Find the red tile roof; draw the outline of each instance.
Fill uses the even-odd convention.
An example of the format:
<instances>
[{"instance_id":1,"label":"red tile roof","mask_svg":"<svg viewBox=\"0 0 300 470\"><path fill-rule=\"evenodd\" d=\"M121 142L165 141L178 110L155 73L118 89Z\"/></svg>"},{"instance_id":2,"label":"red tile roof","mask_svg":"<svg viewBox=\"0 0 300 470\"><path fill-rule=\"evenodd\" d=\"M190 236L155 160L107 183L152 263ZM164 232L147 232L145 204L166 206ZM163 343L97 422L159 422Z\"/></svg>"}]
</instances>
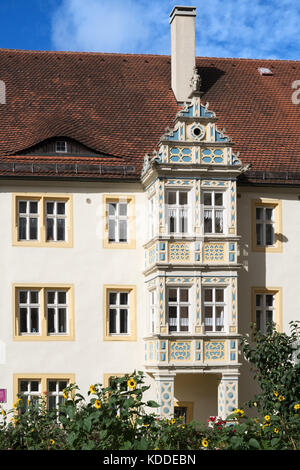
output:
<instances>
[{"instance_id":1,"label":"red tile roof","mask_svg":"<svg viewBox=\"0 0 300 470\"><path fill-rule=\"evenodd\" d=\"M7 158L46 139L56 136L70 137L107 156L89 159L89 163L109 163L116 166L135 165L137 176L140 172L145 154L154 151L167 126L172 127L178 107L171 89L170 56L88 53L19 51L1 49L0 54L0 79L6 83L6 104L0 104L0 162L8 162ZM209 109L214 110L218 118L218 129L226 128L226 134L231 136L234 143L234 152L240 152L241 161L252 164L252 172L300 172L300 105L292 103L292 83L300 78L300 61L205 58L198 57L196 61L202 81L202 103L209 102ZM259 75L258 67L268 67L274 75ZM19 157L13 159L27 161L30 156ZM59 161L65 161L70 157L61 157Z\"/></svg>"}]
</instances>

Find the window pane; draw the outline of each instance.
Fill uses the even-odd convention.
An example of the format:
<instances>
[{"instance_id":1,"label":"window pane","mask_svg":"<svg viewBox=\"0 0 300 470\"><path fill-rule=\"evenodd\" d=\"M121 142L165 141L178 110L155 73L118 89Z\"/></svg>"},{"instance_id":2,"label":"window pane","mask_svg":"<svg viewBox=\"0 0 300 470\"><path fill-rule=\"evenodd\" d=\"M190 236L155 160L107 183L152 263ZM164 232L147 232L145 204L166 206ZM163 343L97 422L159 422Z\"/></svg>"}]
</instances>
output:
<instances>
[{"instance_id":1,"label":"window pane","mask_svg":"<svg viewBox=\"0 0 300 470\"><path fill-rule=\"evenodd\" d=\"M25 201L19 201L19 213L26 213L27 211L27 202Z\"/></svg>"},{"instance_id":2,"label":"window pane","mask_svg":"<svg viewBox=\"0 0 300 470\"><path fill-rule=\"evenodd\" d=\"M39 330L39 326L38 321L39 323L38 313L38 309L36 308L32 308L30 309L31 321L31 332L33 333L37 333Z\"/></svg>"},{"instance_id":3,"label":"window pane","mask_svg":"<svg viewBox=\"0 0 300 470\"><path fill-rule=\"evenodd\" d=\"M187 205L188 201L188 193L186 192L179 192L179 204L182 205Z\"/></svg>"},{"instance_id":4,"label":"window pane","mask_svg":"<svg viewBox=\"0 0 300 470\"><path fill-rule=\"evenodd\" d=\"M30 382L26 381L21 380L20 382L20 386L19 391L22 392L26 392L28 391L28 387L29 383Z\"/></svg>"},{"instance_id":5,"label":"window pane","mask_svg":"<svg viewBox=\"0 0 300 470\"><path fill-rule=\"evenodd\" d=\"M30 213L33 214L37 214L38 212L38 202L36 201L30 201Z\"/></svg>"},{"instance_id":6,"label":"window pane","mask_svg":"<svg viewBox=\"0 0 300 470\"><path fill-rule=\"evenodd\" d=\"M56 406L56 396L49 396L48 399L48 405L49 411L51 411L55 410Z\"/></svg>"},{"instance_id":7,"label":"window pane","mask_svg":"<svg viewBox=\"0 0 300 470\"><path fill-rule=\"evenodd\" d=\"M269 220L273 220L273 209L271 208L266 208L266 219Z\"/></svg>"},{"instance_id":8,"label":"window pane","mask_svg":"<svg viewBox=\"0 0 300 470\"><path fill-rule=\"evenodd\" d=\"M116 221L113 219L109 219L108 224L108 237L110 242L112 242L116 241Z\"/></svg>"},{"instance_id":9,"label":"window pane","mask_svg":"<svg viewBox=\"0 0 300 470\"><path fill-rule=\"evenodd\" d=\"M20 332L22 333L26 333L27 331L27 309L25 308L21 308L20 311Z\"/></svg>"},{"instance_id":10,"label":"window pane","mask_svg":"<svg viewBox=\"0 0 300 470\"><path fill-rule=\"evenodd\" d=\"M58 202L57 205L57 214L64 215L65 213L65 205L67 205L63 202Z\"/></svg>"},{"instance_id":11,"label":"window pane","mask_svg":"<svg viewBox=\"0 0 300 470\"><path fill-rule=\"evenodd\" d=\"M262 296L261 294L257 294L256 297L256 306L262 306Z\"/></svg>"},{"instance_id":12,"label":"window pane","mask_svg":"<svg viewBox=\"0 0 300 470\"><path fill-rule=\"evenodd\" d=\"M127 220L119 220L119 241L122 242L126 242L127 240Z\"/></svg>"},{"instance_id":13,"label":"window pane","mask_svg":"<svg viewBox=\"0 0 300 470\"><path fill-rule=\"evenodd\" d=\"M258 220L262 220L263 218L263 208L259 207L257 207L256 210L256 219Z\"/></svg>"},{"instance_id":14,"label":"window pane","mask_svg":"<svg viewBox=\"0 0 300 470\"><path fill-rule=\"evenodd\" d=\"M217 210L215 212L215 232L218 233L223 233L223 211Z\"/></svg>"},{"instance_id":15,"label":"window pane","mask_svg":"<svg viewBox=\"0 0 300 470\"><path fill-rule=\"evenodd\" d=\"M270 310L266 311L266 323L267 325L271 325L273 321L273 311L268 311Z\"/></svg>"},{"instance_id":16,"label":"window pane","mask_svg":"<svg viewBox=\"0 0 300 470\"><path fill-rule=\"evenodd\" d=\"M256 313L256 325L257 329L261 329L261 311L257 310Z\"/></svg>"},{"instance_id":17,"label":"window pane","mask_svg":"<svg viewBox=\"0 0 300 470\"><path fill-rule=\"evenodd\" d=\"M49 292L48 290L47 295L47 302L48 306L50 304L54 304L55 302L55 292L51 291Z\"/></svg>"},{"instance_id":18,"label":"window pane","mask_svg":"<svg viewBox=\"0 0 300 470\"><path fill-rule=\"evenodd\" d=\"M213 293L212 289L205 289L204 292L204 301L207 302L212 302L213 296L212 291Z\"/></svg>"},{"instance_id":19,"label":"window pane","mask_svg":"<svg viewBox=\"0 0 300 470\"><path fill-rule=\"evenodd\" d=\"M188 302L188 291L189 293L188 289L180 289L180 301L183 302Z\"/></svg>"},{"instance_id":20,"label":"window pane","mask_svg":"<svg viewBox=\"0 0 300 470\"><path fill-rule=\"evenodd\" d=\"M121 309L120 312L120 333L127 333L128 331L128 313L127 309Z\"/></svg>"},{"instance_id":21,"label":"window pane","mask_svg":"<svg viewBox=\"0 0 300 470\"><path fill-rule=\"evenodd\" d=\"M266 245L273 245L274 243L274 232L273 225L268 223L268 224L265 225L266 229Z\"/></svg>"},{"instance_id":22,"label":"window pane","mask_svg":"<svg viewBox=\"0 0 300 470\"><path fill-rule=\"evenodd\" d=\"M46 205L46 213L49 214L54 214L54 203L52 202L47 202Z\"/></svg>"},{"instance_id":23,"label":"window pane","mask_svg":"<svg viewBox=\"0 0 300 470\"><path fill-rule=\"evenodd\" d=\"M175 205L176 203L176 192L171 191L167 193L168 197L167 200L168 198L168 204L170 204Z\"/></svg>"},{"instance_id":24,"label":"window pane","mask_svg":"<svg viewBox=\"0 0 300 470\"><path fill-rule=\"evenodd\" d=\"M22 217L19 217L18 228L18 239L21 240L26 240L26 218Z\"/></svg>"},{"instance_id":25,"label":"window pane","mask_svg":"<svg viewBox=\"0 0 300 470\"><path fill-rule=\"evenodd\" d=\"M117 313L116 309L110 309L109 312L109 333L116 333L116 319Z\"/></svg>"},{"instance_id":26,"label":"window pane","mask_svg":"<svg viewBox=\"0 0 300 470\"><path fill-rule=\"evenodd\" d=\"M65 292L58 292L58 303L60 304L64 304L68 303L66 301L66 297L67 293Z\"/></svg>"},{"instance_id":27,"label":"window pane","mask_svg":"<svg viewBox=\"0 0 300 470\"><path fill-rule=\"evenodd\" d=\"M177 289L169 289L168 293L169 295L169 302L176 302L177 300Z\"/></svg>"},{"instance_id":28,"label":"window pane","mask_svg":"<svg viewBox=\"0 0 300 470\"><path fill-rule=\"evenodd\" d=\"M57 385L56 381L48 381L48 391L51 392L56 392L56 383Z\"/></svg>"},{"instance_id":29,"label":"window pane","mask_svg":"<svg viewBox=\"0 0 300 470\"><path fill-rule=\"evenodd\" d=\"M19 294L19 302L22 303L27 303L27 296L28 292L26 291L20 291Z\"/></svg>"},{"instance_id":30,"label":"window pane","mask_svg":"<svg viewBox=\"0 0 300 470\"><path fill-rule=\"evenodd\" d=\"M189 315L188 314L189 312L188 307L182 307L181 305L180 310L180 331L188 331L188 327L189 327L188 323L188 319Z\"/></svg>"},{"instance_id":31,"label":"window pane","mask_svg":"<svg viewBox=\"0 0 300 470\"><path fill-rule=\"evenodd\" d=\"M212 211L210 210L205 210L204 213L204 232L207 233L212 233Z\"/></svg>"},{"instance_id":32,"label":"window pane","mask_svg":"<svg viewBox=\"0 0 300 470\"><path fill-rule=\"evenodd\" d=\"M256 241L259 246L263 245L263 225L261 224L256 224Z\"/></svg>"},{"instance_id":33,"label":"window pane","mask_svg":"<svg viewBox=\"0 0 300 470\"><path fill-rule=\"evenodd\" d=\"M175 233L176 229L175 217L172 215L170 215L169 218L169 229L170 233Z\"/></svg>"},{"instance_id":34,"label":"window pane","mask_svg":"<svg viewBox=\"0 0 300 470\"><path fill-rule=\"evenodd\" d=\"M223 206L223 193L215 193L215 205L218 206Z\"/></svg>"},{"instance_id":35,"label":"window pane","mask_svg":"<svg viewBox=\"0 0 300 470\"><path fill-rule=\"evenodd\" d=\"M204 193L204 205L207 206L211 206L212 204L212 194L210 193Z\"/></svg>"},{"instance_id":36,"label":"window pane","mask_svg":"<svg viewBox=\"0 0 300 470\"><path fill-rule=\"evenodd\" d=\"M38 225L37 223L38 219L36 218L30 218L29 221L30 221L29 230L30 231L29 236L30 240L37 240L38 238Z\"/></svg>"},{"instance_id":37,"label":"window pane","mask_svg":"<svg viewBox=\"0 0 300 470\"><path fill-rule=\"evenodd\" d=\"M47 218L46 221L46 240L49 241L53 241L54 239L54 219L50 218Z\"/></svg>"},{"instance_id":38,"label":"window pane","mask_svg":"<svg viewBox=\"0 0 300 470\"><path fill-rule=\"evenodd\" d=\"M224 302L224 290L222 289L216 289L216 302Z\"/></svg>"},{"instance_id":39,"label":"window pane","mask_svg":"<svg viewBox=\"0 0 300 470\"><path fill-rule=\"evenodd\" d=\"M111 216L115 216L116 214L116 210L117 206L116 203L109 203L108 206L108 214Z\"/></svg>"},{"instance_id":40,"label":"window pane","mask_svg":"<svg viewBox=\"0 0 300 470\"><path fill-rule=\"evenodd\" d=\"M120 296L120 304L123 305L128 305L128 293L122 293L121 291Z\"/></svg>"},{"instance_id":41,"label":"window pane","mask_svg":"<svg viewBox=\"0 0 300 470\"><path fill-rule=\"evenodd\" d=\"M64 308L59 308L58 311L58 318L59 326L58 324L59 329L59 333L66 333L67 329L66 322L66 309Z\"/></svg>"},{"instance_id":42,"label":"window pane","mask_svg":"<svg viewBox=\"0 0 300 470\"><path fill-rule=\"evenodd\" d=\"M57 221L57 241L64 241L66 239L65 234L65 219L62 219L58 218Z\"/></svg>"},{"instance_id":43,"label":"window pane","mask_svg":"<svg viewBox=\"0 0 300 470\"><path fill-rule=\"evenodd\" d=\"M127 203L119 203L119 215L122 216L127 216Z\"/></svg>"},{"instance_id":44,"label":"window pane","mask_svg":"<svg viewBox=\"0 0 300 470\"><path fill-rule=\"evenodd\" d=\"M30 291L30 303L33 304L38 304L39 300L39 293L36 291Z\"/></svg>"},{"instance_id":45,"label":"window pane","mask_svg":"<svg viewBox=\"0 0 300 470\"><path fill-rule=\"evenodd\" d=\"M68 384L67 385L67 381L59 381L59 391L61 392L66 388Z\"/></svg>"},{"instance_id":46,"label":"window pane","mask_svg":"<svg viewBox=\"0 0 300 470\"><path fill-rule=\"evenodd\" d=\"M48 333L54 333L55 331L55 309L51 308L48 308L48 312L47 310L48 316Z\"/></svg>"},{"instance_id":47,"label":"window pane","mask_svg":"<svg viewBox=\"0 0 300 470\"><path fill-rule=\"evenodd\" d=\"M31 391L34 392L38 392L39 390L39 381L31 381Z\"/></svg>"},{"instance_id":48,"label":"window pane","mask_svg":"<svg viewBox=\"0 0 300 470\"><path fill-rule=\"evenodd\" d=\"M113 292L110 292L109 295L109 304L112 305L116 305L117 303L117 293Z\"/></svg>"},{"instance_id":49,"label":"window pane","mask_svg":"<svg viewBox=\"0 0 300 470\"><path fill-rule=\"evenodd\" d=\"M216 331L223 331L224 323L224 311L223 307L216 307Z\"/></svg>"}]
</instances>

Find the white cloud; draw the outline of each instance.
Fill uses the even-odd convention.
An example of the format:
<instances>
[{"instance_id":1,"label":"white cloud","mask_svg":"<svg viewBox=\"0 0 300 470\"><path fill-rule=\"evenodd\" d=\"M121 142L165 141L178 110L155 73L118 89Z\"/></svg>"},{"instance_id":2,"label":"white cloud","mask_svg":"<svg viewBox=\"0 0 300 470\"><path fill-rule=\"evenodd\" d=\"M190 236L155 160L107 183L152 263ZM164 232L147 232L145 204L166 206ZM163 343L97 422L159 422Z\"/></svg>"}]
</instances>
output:
<instances>
[{"instance_id":1,"label":"white cloud","mask_svg":"<svg viewBox=\"0 0 300 470\"><path fill-rule=\"evenodd\" d=\"M52 39L55 50L67 50L136 53L170 54L170 34L169 15L176 2L168 0L62 0L58 9L54 12L52 22ZM196 32L197 55L215 57L231 57L299 59L300 51L300 37L298 33L300 18L300 5L297 0L225 0L196 0L192 1L182 0L178 4L197 6Z\"/></svg>"}]
</instances>

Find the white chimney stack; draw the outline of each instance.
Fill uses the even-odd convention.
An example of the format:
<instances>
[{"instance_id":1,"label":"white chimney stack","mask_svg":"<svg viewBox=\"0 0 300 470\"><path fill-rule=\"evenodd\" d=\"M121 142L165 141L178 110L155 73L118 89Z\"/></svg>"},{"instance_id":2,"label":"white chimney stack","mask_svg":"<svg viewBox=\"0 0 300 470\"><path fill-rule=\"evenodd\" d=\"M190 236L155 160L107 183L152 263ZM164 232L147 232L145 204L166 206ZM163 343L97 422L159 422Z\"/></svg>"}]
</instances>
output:
<instances>
[{"instance_id":1,"label":"white chimney stack","mask_svg":"<svg viewBox=\"0 0 300 470\"><path fill-rule=\"evenodd\" d=\"M191 91L190 86L190 81L193 75L193 70L195 66L195 27L196 7L188 6L174 6L174 7L170 15L171 33L171 85L176 98L177 102L183 102L187 101Z\"/></svg>"}]
</instances>

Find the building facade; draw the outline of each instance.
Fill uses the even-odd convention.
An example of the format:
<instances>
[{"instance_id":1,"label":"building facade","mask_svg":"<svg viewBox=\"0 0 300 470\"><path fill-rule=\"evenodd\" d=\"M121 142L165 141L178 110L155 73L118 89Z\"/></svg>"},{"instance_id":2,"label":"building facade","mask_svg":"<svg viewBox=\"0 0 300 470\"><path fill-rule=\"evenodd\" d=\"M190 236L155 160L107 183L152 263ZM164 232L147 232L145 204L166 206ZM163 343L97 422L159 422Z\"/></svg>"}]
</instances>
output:
<instances>
[{"instance_id":1,"label":"building facade","mask_svg":"<svg viewBox=\"0 0 300 470\"><path fill-rule=\"evenodd\" d=\"M1 288L0 307L0 385L2 405L9 409L19 393L32 398L47 392L49 408L57 405L67 384L76 382L84 394L92 383L108 384L109 377L142 370L149 388L147 395L159 403L162 417L184 414L187 420L206 420L211 415L226 416L254 393L253 379L239 352L239 336L248 331L251 320L262 330L273 320L280 331L288 331L289 321L299 318L297 289L299 188L300 182L296 158L284 157L290 146L299 157L299 131L290 125L298 116L294 105L273 104L275 116L281 110L286 128L280 133L273 121L273 133L269 132L272 93L266 91L277 72L261 73L254 61L203 59L195 58L195 8L175 6L170 16L172 57L133 56L77 53L43 53L0 50L0 64L4 64L0 108L1 131L0 138ZM256 94L239 89L237 77L243 77L243 83L255 83ZM275 62L275 69L288 66L300 72L299 63L285 64ZM266 106L259 97L261 89L269 100ZM232 134L221 127L228 121Z\"/></svg>"}]
</instances>

